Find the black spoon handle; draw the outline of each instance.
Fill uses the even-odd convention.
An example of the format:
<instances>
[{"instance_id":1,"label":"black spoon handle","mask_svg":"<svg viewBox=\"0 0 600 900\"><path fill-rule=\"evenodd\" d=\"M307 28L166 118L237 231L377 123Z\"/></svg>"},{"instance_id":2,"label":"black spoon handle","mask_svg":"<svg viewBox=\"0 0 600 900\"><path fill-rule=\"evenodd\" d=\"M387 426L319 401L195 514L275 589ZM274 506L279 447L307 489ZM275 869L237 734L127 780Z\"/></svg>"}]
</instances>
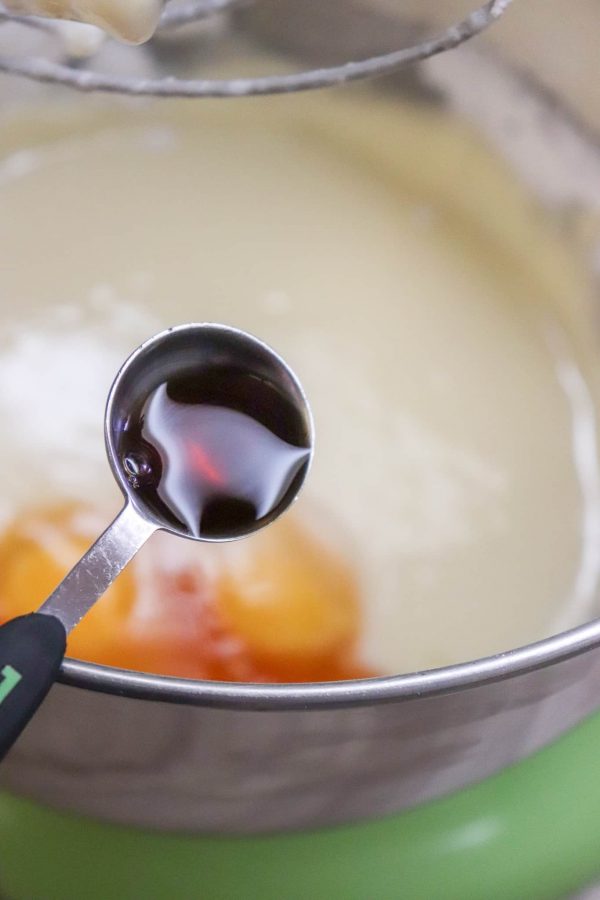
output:
<instances>
[{"instance_id":1,"label":"black spoon handle","mask_svg":"<svg viewBox=\"0 0 600 900\"><path fill-rule=\"evenodd\" d=\"M64 626L55 616L37 613L32 613L12 620L0 627L0 760L4 757L30 720L56 680L66 650L66 634Z\"/></svg>"}]
</instances>

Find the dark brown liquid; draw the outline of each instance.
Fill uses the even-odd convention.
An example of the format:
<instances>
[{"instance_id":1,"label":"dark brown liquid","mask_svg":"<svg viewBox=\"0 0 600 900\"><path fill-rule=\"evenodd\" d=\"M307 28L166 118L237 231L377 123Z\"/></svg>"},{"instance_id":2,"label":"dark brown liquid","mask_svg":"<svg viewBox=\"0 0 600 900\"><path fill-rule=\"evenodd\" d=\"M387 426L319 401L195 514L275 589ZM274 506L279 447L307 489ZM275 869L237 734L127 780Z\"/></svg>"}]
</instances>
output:
<instances>
[{"instance_id":1,"label":"dark brown liquid","mask_svg":"<svg viewBox=\"0 0 600 900\"><path fill-rule=\"evenodd\" d=\"M309 461L308 437L305 419L301 411L269 382L247 372L228 367L216 367L162 383L147 398L141 407L127 422L120 441L119 455L126 477L145 503L158 517L177 529L196 537L219 538L235 537L252 530L257 523L275 513L299 487Z\"/></svg>"}]
</instances>

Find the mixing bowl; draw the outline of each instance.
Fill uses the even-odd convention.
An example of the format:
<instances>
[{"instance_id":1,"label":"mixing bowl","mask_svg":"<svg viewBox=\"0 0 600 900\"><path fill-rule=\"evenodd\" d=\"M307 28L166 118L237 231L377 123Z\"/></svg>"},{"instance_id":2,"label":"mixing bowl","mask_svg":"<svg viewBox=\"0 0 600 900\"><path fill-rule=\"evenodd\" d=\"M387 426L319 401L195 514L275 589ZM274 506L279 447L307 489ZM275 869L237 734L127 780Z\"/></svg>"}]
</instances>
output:
<instances>
[{"instance_id":1,"label":"mixing bowl","mask_svg":"<svg viewBox=\"0 0 600 900\"><path fill-rule=\"evenodd\" d=\"M2 768L1 784L9 792L47 806L111 823L162 832L220 835L255 835L300 830L304 832L396 814L472 786L546 746L598 708L596 687L600 673L600 626L593 603L586 622L522 647L436 669L338 683L265 685L206 682L114 669L69 658L63 666L61 680ZM505 160L575 246L592 278L599 231L600 155L594 130L600 123L600 106L594 86L598 27L592 3L578 0L566 20L558 2L519 4L484 39L381 81L345 89L365 100L377 95L440 107L476 128ZM283 59L315 63L365 55L399 46L436 17L417 3L398 14L395 4L339 2L339 16L357 26L336 30L327 25L334 8L320 4L266 3L240 13L233 22L246 47L256 43ZM2 90L6 106L52 100L68 106L72 99L56 90L4 81ZM143 66L193 66L187 37L174 37L144 58ZM217 30L199 35L208 61L225 39ZM136 67L130 49L115 54L115 65ZM495 197L481 198L493 219ZM448 4L444 17L464 8L464 4ZM561 66L556 66L556 46L561 46ZM138 897L132 886L120 896ZM552 493L549 485L548 515L552 514ZM182 887L177 897L193 896Z\"/></svg>"}]
</instances>

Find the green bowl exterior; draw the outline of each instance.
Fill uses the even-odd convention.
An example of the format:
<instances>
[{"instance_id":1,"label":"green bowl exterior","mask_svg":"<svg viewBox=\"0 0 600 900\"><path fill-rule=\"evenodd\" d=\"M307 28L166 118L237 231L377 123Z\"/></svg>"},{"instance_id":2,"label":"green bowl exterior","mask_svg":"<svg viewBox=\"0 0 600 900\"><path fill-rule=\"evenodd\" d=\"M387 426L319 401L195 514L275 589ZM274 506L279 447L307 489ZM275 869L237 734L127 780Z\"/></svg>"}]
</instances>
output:
<instances>
[{"instance_id":1,"label":"green bowl exterior","mask_svg":"<svg viewBox=\"0 0 600 900\"><path fill-rule=\"evenodd\" d=\"M5 794L0 796L0 889L6 900L265 900L397 900L484 900L552 900L566 896L600 876L600 715L594 716L544 750L478 785L393 817L314 832L254 837L185 836L143 832L100 823L53 811Z\"/></svg>"}]
</instances>

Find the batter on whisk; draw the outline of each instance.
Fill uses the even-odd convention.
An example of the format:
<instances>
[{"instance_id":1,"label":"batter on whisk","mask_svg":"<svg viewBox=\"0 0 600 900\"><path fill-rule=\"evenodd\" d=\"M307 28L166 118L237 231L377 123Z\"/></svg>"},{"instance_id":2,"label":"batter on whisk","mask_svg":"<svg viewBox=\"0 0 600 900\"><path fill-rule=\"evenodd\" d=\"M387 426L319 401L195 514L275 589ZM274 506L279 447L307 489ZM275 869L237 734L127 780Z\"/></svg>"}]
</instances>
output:
<instances>
[{"instance_id":1,"label":"batter on whisk","mask_svg":"<svg viewBox=\"0 0 600 900\"><path fill-rule=\"evenodd\" d=\"M6 6L14 12L60 19L73 20L97 26L125 42L135 44L142 43L151 37L157 26L163 4L160 0L100 0L7 0Z\"/></svg>"}]
</instances>

